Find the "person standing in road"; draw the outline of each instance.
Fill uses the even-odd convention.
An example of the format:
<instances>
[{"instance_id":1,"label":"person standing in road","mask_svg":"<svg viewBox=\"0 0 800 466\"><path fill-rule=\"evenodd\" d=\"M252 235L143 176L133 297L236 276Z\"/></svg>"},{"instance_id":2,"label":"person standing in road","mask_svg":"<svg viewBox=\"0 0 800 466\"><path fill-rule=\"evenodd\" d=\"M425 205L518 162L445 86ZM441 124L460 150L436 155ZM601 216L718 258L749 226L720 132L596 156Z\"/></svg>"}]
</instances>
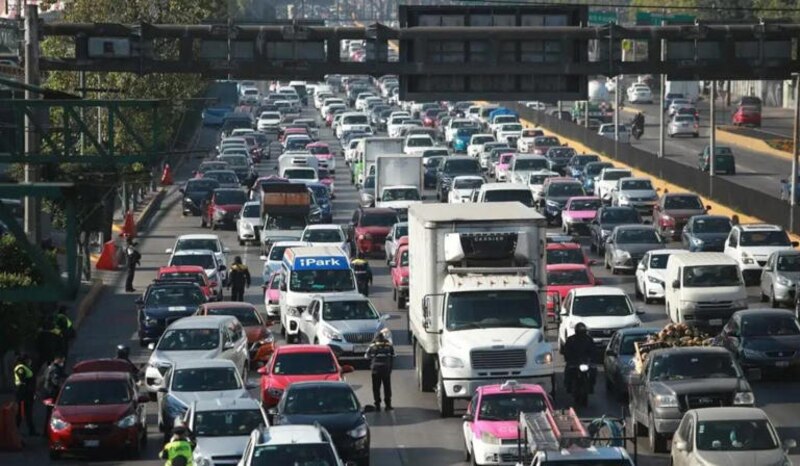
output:
<instances>
[{"instance_id":1,"label":"person standing in road","mask_svg":"<svg viewBox=\"0 0 800 466\"><path fill-rule=\"evenodd\" d=\"M165 444L159 455L161 459L166 459L165 466L189 466L193 464L193 445L189 440L187 434L187 430L185 426L181 424L177 424L173 429L173 435L169 442Z\"/></svg>"},{"instance_id":2,"label":"person standing in road","mask_svg":"<svg viewBox=\"0 0 800 466\"><path fill-rule=\"evenodd\" d=\"M68 311L67 307L63 305L60 305L54 317L55 325L60 330L63 337L65 341L69 341L75 337L75 332L72 321L67 315Z\"/></svg>"},{"instance_id":3,"label":"person standing in road","mask_svg":"<svg viewBox=\"0 0 800 466\"><path fill-rule=\"evenodd\" d=\"M66 371L64 366L65 362L65 357L59 354L54 357L53 362L47 367L44 378L42 394L43 400L51 399L53 403L58 396L62 386L67 377ZM45 404L46 415L45 416L45 427L44 431L46 432L52 411L52 405Z\"/></svg>"},{"instance_id":4,"label":"person standing in road","mask_svg":"<svg viewBox=\"0 0 800 466\"><path fill-rule=\"evenodd\" d=\"M369 296L369 286L372 284L373 278L372 272L368 262L364 257L363 253L359 251L356 258L351 262L351 266L354 272L357 282L358 291L365 296Z\"/></svg>"},{"instance_id":5,"label":"person standing in road","mask_svg":"<svg viewBox=\"0 0 800 466\"><path fill-rule=\"evenodd\" d=\"M35 431L33 420L33 403L35 395L35 378L33 370L31 368L31 359L28 355L23 353L17 359L14 365L13 371L15 388L15 396L17 405L16 424L18 430L24 417L31 437L37 435Z\"/></svg>"},{"instance_id":6,"label":"person standing in road","mask_svg":"<svg viewBox=\"0 0 800 466\"><path fill-rule=\"evenodd\" d=\"M246 287L250 288L251 278L249 270L246 265L243 264L240 256L236 256L229 272L229 287L231 290L231 301L244 301L244 292Z\"/></svg>"},{"instance_id":7,"label":"person standing in road","mask_svg":"<svg viewBox=\"0 0 800 466\"><path fill-rule=\"evenodd\" d=\"M138 380L139 375L140 371L138 366L129 359L130 352L129 348L125 345L119 343L116 350L116 359L118 359L127 362L129 366L129 370L134 379Z\"/></svg>"},{"instance_id":8,"label":"person standing in road","mask_svg":"<svg viewBox=\"0 0 800 466\"><path fill-rule=\"evenodd\" d=\"M374 400L374 404L376 411L380 411L381 399L380 391L382 384L383 388L385 405L386 412L393 410L391 399L392 395L391 382L391 374L393 367L393 360L395 355L395 351L393 345L381 331L376 336L366 352L365 357L371 361L371 366L372 388Z\"/></svg>"},{"instance_id":9,"label":"person standing in road","mask_svg":"<svg viewBox=\"0 0 800 466\"><path fill-rule=\"evenodd\" d=\"M127 274L125 286L125 292L135 292L133 285L134 277L137 265L140 265L141 255L135 247L139 244L134 240L128 239L126 250L127 268Z\"/></svg>"}]
</instances>

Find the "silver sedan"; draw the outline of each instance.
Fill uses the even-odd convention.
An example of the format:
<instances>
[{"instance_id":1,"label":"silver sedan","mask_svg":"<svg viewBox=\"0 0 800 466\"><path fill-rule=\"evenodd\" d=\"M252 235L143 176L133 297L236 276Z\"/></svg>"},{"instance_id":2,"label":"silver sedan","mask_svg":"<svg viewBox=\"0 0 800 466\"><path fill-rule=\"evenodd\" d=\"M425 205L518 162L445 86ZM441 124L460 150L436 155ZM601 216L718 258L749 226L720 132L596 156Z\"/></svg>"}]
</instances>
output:
<instances>
[{"instance_id":1,"label":"silver sedan","mask_svg":"<svg viewBox=\"0 0 800 466\"><path fill-rule=\"evenodd\" d=\"M693 137L699 137L699 125L696 119L690 115L676 115L669 123L667 129L667 133L669 137L673 137L677 135L690 135Z\"/></svg>"},{"instance_id":2,"label":"silver sedan","mask_svg":"<svg viewBox=\"0 0 800 466\"><path fill-rule=\"evenodd\" d=\"M792 250L784 250L775 252L770 255L762 272L760 283L760 288L762 301L769 301L772 308L776 308L785 305L789 306L794 305L796 284L800 281L800 251Z\"/></svg>"}]
</instances>

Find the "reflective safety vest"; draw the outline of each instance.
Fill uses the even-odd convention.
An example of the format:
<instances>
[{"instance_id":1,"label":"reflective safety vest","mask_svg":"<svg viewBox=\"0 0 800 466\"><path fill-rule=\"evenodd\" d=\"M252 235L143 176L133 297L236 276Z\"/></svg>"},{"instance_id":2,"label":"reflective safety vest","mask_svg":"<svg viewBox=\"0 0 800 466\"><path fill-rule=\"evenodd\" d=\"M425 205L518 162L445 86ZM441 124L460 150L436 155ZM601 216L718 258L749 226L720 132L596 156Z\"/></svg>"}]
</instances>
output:
<instances>
[{"instance_id":1,"label":"reflective safety vest","mask_svg":"<svg viewBox=\"0 0 800 466\"><path fill-rule=\"evenodd\" d=\"M186 458L186 466L192 466L193 462L192 445L188 440L174 440L165 445L163 449L167 460L164 466L172 466L174 460L179 457Z\"/></svg>"},{"instance_id":2,"label":"reflective safety vest","mask_svg":"<svg viewBox=\"0 0 800 466\"><path fill-rule=\"evenodd\" d=\"M14 366L14 382L16 387L19 387L23 385L28 383L34 376L33 371L26 365L21 363Z\"/></svg>"},{"instance_id":3,"label":"reflective safety vest","mask_svg":"<svg viewBox=\"0 0 800 466\"><path fill-rule=\"evenodd\" d=\"M55 316L55 320L57 325L60 329L68 329L72 328L73 325L71 319L67 316L63 314L58 314Z\"/></svg>"}]
</instances>

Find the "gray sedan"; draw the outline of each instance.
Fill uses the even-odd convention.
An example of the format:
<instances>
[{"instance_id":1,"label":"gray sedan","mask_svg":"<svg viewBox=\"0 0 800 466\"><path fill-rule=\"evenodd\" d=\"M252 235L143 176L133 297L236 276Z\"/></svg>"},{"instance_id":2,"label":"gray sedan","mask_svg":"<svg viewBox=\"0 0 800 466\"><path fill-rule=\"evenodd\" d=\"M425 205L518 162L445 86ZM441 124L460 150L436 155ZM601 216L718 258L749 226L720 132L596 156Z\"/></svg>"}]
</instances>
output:
<instances>
[{"instance_id":1,"label":"gray sedan","mask_svg":"<svg viewBox=\"0 0 800 466\"><path fill-rule=\"evenodd\" d=\"M675 115L669 123L667 129L667 133L670 138L678 135L689 135L695 138L699 136L699 124L693 115Z\"/></svg>"},{"instance_id":2,"label":"gray sedan","mask_svg":"<svg viewBox=\"0 0 800 466\"><path fill-rule=\"evenodd\" d=\"M771 307L776 308L782 305L792 306L795 302L795 291L796 285L800 279L800 251L794 250L783 250L772 253L769 257L765 266L762 271L760 282L761 300L770 302Z\"/></svg>"},{"instance_id":3,"label":"gray sedan","mask_svg":"<svg viewBox=\"0 0 800 466\"><path fill-rule=\"evenodd\" d=\"M648 336L656 334L660 329L656 328L637 327L622 329L616 332L610 341L604 355L604 365L605 381L608 392L612 392L621 397L627 396L629 380L629 376L633 369L633 361L635 352L634 343L646 340Z\"/></svg>"},{"instance_id":4,"label":"gray sedan","mask_svg":"<svg viewBox=\"0 0 800 466\"><path fill-rule=\"evenodd\" d=\"M635 270L639 262L646 252L657 249L665 249L665 242L658 234L654 226L647 225L622 225L614 228L605 245L605 267L615 274L620 270Z\"/></svg>"}]
</instances>

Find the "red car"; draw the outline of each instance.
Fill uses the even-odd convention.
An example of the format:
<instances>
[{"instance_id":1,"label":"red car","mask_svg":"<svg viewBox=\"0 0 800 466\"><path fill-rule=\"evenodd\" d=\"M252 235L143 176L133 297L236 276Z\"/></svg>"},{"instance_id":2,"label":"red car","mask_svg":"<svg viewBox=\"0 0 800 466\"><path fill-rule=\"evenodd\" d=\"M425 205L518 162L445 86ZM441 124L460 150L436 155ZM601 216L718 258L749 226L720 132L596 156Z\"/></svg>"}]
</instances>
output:
<instances>
[{"instance_id":1,"label":"red car","mask_svg":"<svg viewBox=\"0 0 800 466\"><path fill-rule=\"evenodd\" d=\"M393 259L390 263L390 271L393 288L393 299L397 304L397 308L401 309L405 307L409 291L409 247L407 241L407 237L402 237L399 243Z\"/></svg>"},{"instance_id":2,"label":"red car","mask_svg":"<svg viewBox=\"0 0 800 466\"><path fill-rule=\"evenodd\" d=\"M201 303L196 314L200 316L227 315L236 317L244 328L247 338L251 366L264 366L275 351L275 339L269 328L273 323L263 319L254 305L242 302Z\"/></svg>"},{"instance_id":3,"label":"red car","mask_svg":"<svg viewBox=\"0 0 800 466\"><path fill-rule=\"evenodd\" d=\"M287 136L294 135L305 135L311 137L306 129L302 128L292 127L294 128L287 128L281 131L279 135L279 142L283 142Z\"/></svg>"},{"instance_id":4,"label":"red car","mask_svg":"<svg viewBox=\"0 0 800 466\"><path fill-rule=\"evenodd\" d=\"M181 265L183 266L173 266L161 267L157 274L157 280L184 280L191 281L197 284L202 290L207 299L212 300L215 298L214 293L217 284L209 281L208 277L204 271L203 267L199 266Z\"/></svg>"},{"instance_id":5,"label":"red car","mask_svg":"<svg viewBox=\"0 0 800 466\"><path fill-rule=\"evenodd\" d=\"M432 128L436 126L437 117L441 110L440 108L431 108L423 113L422 118L423 126Z\"/></svg>"},{"instance_id":6,"label":"red car","mask_svg":"<svg viewBox=\"0 0 800 466\"><path fill-rule=\"evenodd\" d=\"M219 225L231 226L235 225L236 218L247 200L247 195L243 190L234 188L220 188L213 191L210 199L206 202L201 215L201 227L206 228L208 225L212 230L216 230Z\"/></svg>"},{"instance_id":7,"label":"red car","mask_svg":"<svg viewBox=\"0 0 800 466\"><path fill-rule=\"evenodd\" d=\"M752 106L739 106L732 116L732 124L736 126L748 126L761 127L761 111L758 107Z\"/></svg>"},{"instance_id":8,"label":"red car","mask_svg":"<svg viewBox=\"0 0 800 466\"><path fill-rule=\"evenodd\" d=\"M556 264L552 265L548 264L546 268L547 280L547 305L548 317L555 317L555 309L556 303L562 303L569 291L575 288L591 287L599 285L599 281L596 280L589 267L582 264Z\"/></svg>"},{"instance_id":9,"label":"red car","mask_svg":"<svg viewBox=\"0 0 800 466\"><path fill-rule=\"evenodd\" d=\"M589 257L578 243L568 242L561 243L557 242L548 242L546 246L546 262L548 265L565 264L592 265L596 262Z\"/></svg>"},{"instance_id":10,"label":"red car","mask_svg":"<svg viewBox=\"0 0 800 466\"><path fill-rule=\"evenodd\" d=\"M312 154L313 154L318 161L320 166L328 169L331 173L335 173L335 157L328 144L323 142L314 142L306 146L306 149Z\"/></svg>"},{"instance_id":11,"label":"red car","mask_svg":"<svg viewBox=\"0 0 800 466\"><path fill-rule=\"evenodd\" d=\"M330 347L325 345L312 345L303 344L281 346L277 348L268 364L257 371L261 375L260 386L261 402L265 409L275 407L286 389L291 383L309 381L340 381L344 380L343 374L353 372L353 367L348 365L341 366Z\"/></svg>"},{"instance_id":12,"label":"red car","mask_svg":"<svg viewBox=\"0 0 800 466\"><path fill-rule=\"evenodd\" d=\"M399 221L396 211L388 208L358 208L354 214L350 226L357 251L361 252L367 255L373 252L383 252L386 237L389 233L393 225Z\"/></svg>"},{"instance_id":13,"label":"red car","mask_svg":"<svg viewBox=\"0 0 800 466\"><path fill-rule=\"evenodd\" d=\"M58 459L64 454L121 453L127 456L138 456L146 442L147 436L146 417L144 407L150 396L138 393L136 383L130 371L130 366L122 360L92 360L77 364L65 382L57 398L44 400L45 404L52 407L52 414L48 423L46 435L51 459Z\"/></svg>"}]
</instances>

